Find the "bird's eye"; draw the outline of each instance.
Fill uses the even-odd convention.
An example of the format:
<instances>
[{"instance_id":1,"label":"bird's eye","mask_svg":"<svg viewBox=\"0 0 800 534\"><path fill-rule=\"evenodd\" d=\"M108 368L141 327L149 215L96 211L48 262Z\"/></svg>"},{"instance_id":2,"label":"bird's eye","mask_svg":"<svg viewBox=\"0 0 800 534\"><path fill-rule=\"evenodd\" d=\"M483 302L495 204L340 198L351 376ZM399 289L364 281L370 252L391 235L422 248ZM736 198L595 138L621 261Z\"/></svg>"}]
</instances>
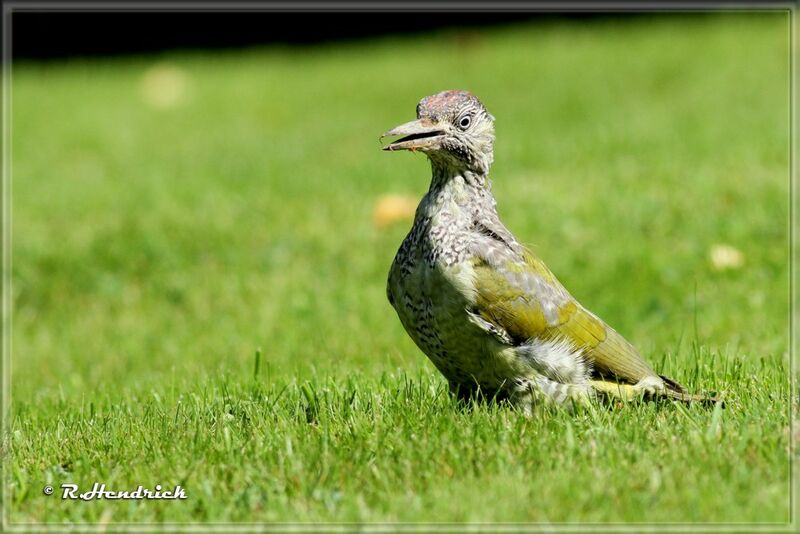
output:
<instances>
[{"instance_id":1,"label":"bird's eye","mask_svg":"<svg viewBox=\"0 0 800 534\"><path fill-rule=\"evenodd\" d=\"M459 121L459 126L463 129L465 129L469 127L471 123L471 117L468 115L464 115Z\"/></svg>"}]
</instances>

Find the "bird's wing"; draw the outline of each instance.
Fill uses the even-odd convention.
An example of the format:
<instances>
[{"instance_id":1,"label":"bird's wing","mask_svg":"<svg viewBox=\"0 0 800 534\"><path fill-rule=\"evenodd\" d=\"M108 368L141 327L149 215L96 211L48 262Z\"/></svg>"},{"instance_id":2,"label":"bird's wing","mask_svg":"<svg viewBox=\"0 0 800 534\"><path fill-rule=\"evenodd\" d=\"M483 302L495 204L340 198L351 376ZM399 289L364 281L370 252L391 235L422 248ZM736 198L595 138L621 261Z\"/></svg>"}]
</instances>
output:
<instances>
[{"instance_id":1,"label":"bird's wing","mask_svg":"<svg viewBox=\"0 0 800 534\"><path fill-rule=\"evenodd\" d=\"M476 254L473 265L475 281L475 305L471 312L506 336L499 336L516 344L523 344L533 339L567 340L576 348L581 348L587 360L591 362L595 374L633 383L656 374L630 343L596 316L581 306L561 285L543 262L524 249L513 254L499 252L495 246L486 254Z\"/></svg>"}]
</instances>

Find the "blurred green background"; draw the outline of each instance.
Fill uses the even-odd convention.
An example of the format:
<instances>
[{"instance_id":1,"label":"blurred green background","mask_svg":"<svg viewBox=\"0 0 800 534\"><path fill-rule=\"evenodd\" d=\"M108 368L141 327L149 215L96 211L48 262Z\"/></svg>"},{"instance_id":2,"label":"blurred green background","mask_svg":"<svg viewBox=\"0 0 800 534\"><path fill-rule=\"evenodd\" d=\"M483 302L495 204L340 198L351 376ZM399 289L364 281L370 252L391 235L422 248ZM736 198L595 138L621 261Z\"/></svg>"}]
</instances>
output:
<instances>
[{"instance_id":1,"label":"blurred green background","mask_svg":"<svg viewBox=\"0 0 800 534\"><path fill-rule=\"evenodd\" d=\"M491 175L501 217L517 237L533 249L577 298L638 346L658 367L675 357L676 380L684 381L694 365L686 348L692 342L737 361L783 366L788 354L789 20L786 13L718 15L659 14L582 24L568 21L376 39L306 47L275 46L223 52L168 52L146 56L15 63L13 73L13 400L33 412L57 398L68 404L96 394L123 400L133 392L159 391L229 373L250 376L257 347L273 380L291 381L380 377L384 372L434 375L435 370L407 337L384 295L389 264L412 221L376 225L374 211L386 194L421 198L429 183L429 165L422 155L382 153L378 135L411 117L420 98L445 89L468 89L478 96L496 118L497 142ZM742 512L743 518L781 517L780 502L774 508ZM19 468L33 476L43 467L30 459Z\"/></svg>"}]
</instances>

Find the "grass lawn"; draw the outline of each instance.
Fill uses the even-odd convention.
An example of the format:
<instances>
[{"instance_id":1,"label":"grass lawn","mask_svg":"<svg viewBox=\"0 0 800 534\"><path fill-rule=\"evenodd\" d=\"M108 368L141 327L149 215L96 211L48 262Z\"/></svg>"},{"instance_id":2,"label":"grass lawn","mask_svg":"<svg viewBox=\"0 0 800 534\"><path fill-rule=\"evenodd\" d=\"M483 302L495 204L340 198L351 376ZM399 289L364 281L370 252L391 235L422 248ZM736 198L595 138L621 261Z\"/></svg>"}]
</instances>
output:
<instances>
[{"instance_id":1,"label":"grass lawn","mask_svg":"<svg viewBox=\"0 0 800 534\"><path fill-rule=\"evenodd\" d=\"M172 52L154 56L15 64L13 74L13 317L12 391L4 453L5 517L11 523L90 522L663 522L788 522L790 442L800 434L790 421L788 220L789 192L788 14L663 15L589 23L559 22L295 48L279 46L227 52ZM444 381L407 336L385 296L385 275L411 221L380 227L373 223L373 207L384 194L421 197L428 185L430 166L420 154L388 154L379 150L379 133L412 118L419 98L449 88L469 88L497 118L496 162L491 172L501 217L545 261L574 296L637 345L659 371L694 389L721 390L729 401L725 410L649 403L568 413L544 409L531 419L500 405L458 406L448 397ZM181 484L189 498L177 501L61 501L59 484L74 483L87 491L95 481L117 490Z\"/></svg>"}]
</instances>

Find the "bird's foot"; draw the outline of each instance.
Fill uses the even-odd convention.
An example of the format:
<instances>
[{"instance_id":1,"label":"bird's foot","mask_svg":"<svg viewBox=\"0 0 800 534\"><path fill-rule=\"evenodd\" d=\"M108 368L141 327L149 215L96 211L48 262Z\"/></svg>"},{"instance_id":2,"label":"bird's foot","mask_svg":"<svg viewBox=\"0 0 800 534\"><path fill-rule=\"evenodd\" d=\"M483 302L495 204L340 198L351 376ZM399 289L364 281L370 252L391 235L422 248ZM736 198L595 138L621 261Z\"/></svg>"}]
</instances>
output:
<instances>
[{"instance_id":1,"label":"bird's foot","mask_svg":"<svg viewBox=\"0 0 800 534\"><path fill-rule=\"evenodd\" d=\"M655 396L664 392L666 388L664 381L660 378L656 376L649 376L644 378L631 387L634 392L640 393L646 396Z\"/></svg>"}]
</instances>

